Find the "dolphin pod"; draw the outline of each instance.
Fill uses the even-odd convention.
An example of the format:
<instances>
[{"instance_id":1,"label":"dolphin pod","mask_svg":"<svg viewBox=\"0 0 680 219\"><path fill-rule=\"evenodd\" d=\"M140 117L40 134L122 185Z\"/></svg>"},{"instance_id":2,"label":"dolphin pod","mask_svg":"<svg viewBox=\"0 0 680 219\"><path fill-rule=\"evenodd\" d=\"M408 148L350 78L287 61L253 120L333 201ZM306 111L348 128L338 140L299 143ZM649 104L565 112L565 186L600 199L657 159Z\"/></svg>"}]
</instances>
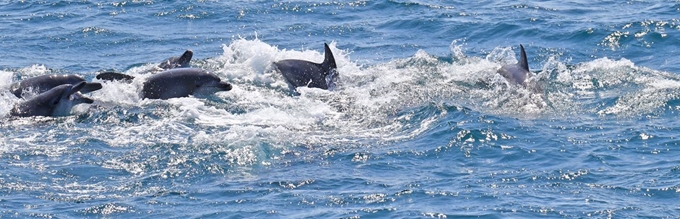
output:
<instances>
[{"instance_id":1,"label":"dolphin pod","mask_svg":"<svg viewBox=\"0 0 680 219\"><path fill-rule=\"evenodd\" d=\"M101 83L87 82L81 77L76 75L44 75L23 80L10 85L10 92L20 98L26 98L24 94L28 91L38 94L25 101L15 105L9 115L14 116L59 116L68 115L71 108L75 105L82 103L93 103L93 100L82 95L102 88ZM232 85L223 81L217 76L202 69L188 67L193 56L193 51L187 49L180 57L171 57L161 62L157 67L164 70L145 79L141 93L141 98L154 99L166 99L182 97L210 95L217 92L232 90ZM317 88L329 90L333 89L338 78L337 65L328 44L324 43L324 60L320 63L295 59L287 59L274 62L275 70L281 73L285 80L292 88L303 87ZM513 84L527 87L530 78L533 74L529 69L525 48L520 43L520 60L515 64L503 65L497 72ZM102 80L131 82L135 77L121 73L111 72L97 74L96 78Z\"/></svg>"},{"instance_id":2,"label":"dolphin pod","mask_svg":"<svg viewBox=\"0 0 680 219\"><path fill-rule=\"evenodd\" d=\"M83 103L91 104L95 101L82 95L102 88L101 83L91 82L86 82L84 78L77 75L59 75L53 74L28 78L10 85L10 92L20 98L27 98L25 94L28 92L37 94L34 96L30 96L26 100L15 105L10 112L10 116L20 117L41 116L68 116L73 106ZM144 88L142 93L144 98L163 99L193 95L200 95L213 93L219 91L226 91L231 90L231 85L222 81L216 76L199 69L187 69L194 53L190 50L186 50L181 56L168 58L157 66L162 69L169 69L148 78L144 83ZM99 78L109 80L124 80L131 81L135 77L113 72L106 72L96 76Z\"/></svg>"}]
</instances>

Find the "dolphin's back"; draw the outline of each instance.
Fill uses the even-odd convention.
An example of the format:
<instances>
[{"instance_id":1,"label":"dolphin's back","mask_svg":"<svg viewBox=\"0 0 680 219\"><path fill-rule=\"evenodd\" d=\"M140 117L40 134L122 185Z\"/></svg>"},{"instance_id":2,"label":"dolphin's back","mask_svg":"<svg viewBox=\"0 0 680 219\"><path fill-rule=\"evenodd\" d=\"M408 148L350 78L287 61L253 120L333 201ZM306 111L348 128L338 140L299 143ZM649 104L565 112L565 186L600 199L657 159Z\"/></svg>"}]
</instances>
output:
<instances>
[{"instance_id":1,"label":"dolphin's back","mask_svg":"<svg viewBox=\"0 0 680 219\"><path fill-rule=\"evenodd\" d=\"M332 52L327 44L324 44L324 61L321 63L315 63L303 60L291 59L278 61L274 63L276 67L282 74L288 83L294 87L300 87L304 86L325 89L329 89L330 85L332 87L337 76L336 70L337 66Z\"/></svg>"},{"instance_id":2,"label":"dolphin's back","mask_svg":"<svg viewBox=\"0 0 680 219\"><path fill-rule=\"evenodd\" d=\"M63 84L75 84L84 81L84 78L74 75L59 75L53 74L51 75L44 75L28 78L16 83L12 84L10 87L11 92L18 97L22 96L23 91L27 90L31 90L37 94L45 92L53 88Z\"/></svg>"},{"instance_id":3,"label":"dolphin's back","mask_svg":"<svg viewBox=\"0 0 680 219\"><path fill-rule=\"evenodd\" d=\"M181 56L177 57L171 57L167 59L160 63L158 67L165 69L182 68L189 67L190 62L193 56L193 54L192 50L186 50Z\"/></svg>"},{"instance_id":4,"label":"dolphin's back","mask_svg":"<svg viewBox=\"0 0 680 219\"><path fill-rule=\"evenodd\" d=\"M520 60L515 64L505 65L500 68L497 72L507 79L508 81L512 83L521 85L526 86L526 81L530 76L531 73L529 69L528 62L526 54L524 47L520 43Z\"/></svg>"},{"instance_id":5,"label":"dolphin's back","mask_svg":"<svg viewBox=\"0 0 680 219\"><path fill-rule=\"evenodd\" d=\"M198 91L204 91L210 88L204 88L212 86L216 88L211 91L226 91L231 90L231 85L225 82L221 82L220 78L202 69L194 68L179 68L177 69L167 70L147 78L143 85L142 94L143 98L154 99L167 99L181 97L188 97L189 95L193 95Z\"/></svg>"},{"instance_id":6,"label":"dolphin's back","mask_svg":"<svg viewBox=\"0 0 680 219\"><path fill-rule=\"evenodd\" d=\"M324 89L328 89L328 85L326 83L324 74L322 74L323 68L321 64L314 63L302 60L283 60L275 63L276 66L283 75L287 82L296 87L306 86L320 88Z\"/></svg>"},{"instance_id":7,"label":"dolphin's back","mask_svg":"<svg viewBox=\"0 0 680 219\"><path fill-rule=\"evenodd\" d=\"M77 75L69 74L71 75L59 75L53 74L51 75L45 75L29 78L13 84L10 86L10 90L14 95L18 97L22 97L25 90L31 90L37 94L49 91L51 89L61 85L68 84L75 85L86 80ZM101 89L102 87L101 83L91 82L86 82L86 83L81 91L83 93L87 93Z\"/></svg>"},{"instance_id":8,"label":"dolphin's back","mask_svg":"<svg viewBox=\"0 0 680 219\"><path fill-rule=\"evenodd\" d=\"M170 69L149 77L143 84L142 95L144 98L155 99L168 99L176 97L186 97L192 94L194 83L188 79L198 74L202 74L205 72L200 69Z\"/></svg>"},{"instance_id":9,"label":"dolphin's back","mask_svg":"<svg viewBox=\"0 0 680 219\"><path fill-rule=\"evenodd\" d=\"M529 72L527 71L521 66L517 64L513 64L515 65L507 65L498 70L498 72L510 82L516 84L524 85L527 78L528 78L528 74Z\"/></svg>"}]
</instances>

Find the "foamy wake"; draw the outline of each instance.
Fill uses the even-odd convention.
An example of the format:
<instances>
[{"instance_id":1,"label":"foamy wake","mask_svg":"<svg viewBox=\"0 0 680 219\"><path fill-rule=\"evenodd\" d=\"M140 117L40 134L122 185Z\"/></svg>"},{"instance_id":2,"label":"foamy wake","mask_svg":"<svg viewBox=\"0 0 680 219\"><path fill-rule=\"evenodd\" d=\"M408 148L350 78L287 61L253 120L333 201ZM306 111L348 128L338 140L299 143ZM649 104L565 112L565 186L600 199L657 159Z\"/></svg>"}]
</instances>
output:
<instances>
[{"instance_id":1,"label":"foamy wake","mask_svg":"<svg viewBox=\"0 0 680 219\"><path fill-rule=\"evenodd\" d=\"M129 69L125 73L138 77L131 83L103 82L104 88L90 95L98 101L92 106L82 105L74 108L74 115L85 115L72 122L92 123L82 130L112 146L169 144L190 145L222 145L233 149L246 147L257 151L265 141L268 147L283 149L302 145L309 147L335 145L370 144L411 138L426 131L449 112L437 111L426 117L413 116L418 111L410 109L431 105L453 104L484 113L527 119L585 114L598 115L639 115L661 109L668 101L676 99L680 81L674 74L638 67L627 59L613 60L602 58L574 65L560 61L558 56L552 56L542 63L530 63L531 67L540 68L532 80L533 85L541 86L541 92L509 83L495 71L503 64L516 62L516 55L511 47L498 47L483 57L467 56L463 46L454 41L451 46L452 61L444 61L421 50L411 57L369 65L361 65L350 57L351 52L338 48L335 42L329 44L338 65L339 79L338 87L332 91L309 88L298 88L295 96L281 75L272 68L272 62L284 59L302 59L320 63L323 59L322 46L301 50L280 49L259 40L239 39L224 47L222 56L196 61L192 65L211 71L234 85L231 91L219 93L205 100L191 97L166 100L141 100L139 94L143 80L150 75L155 63ZM14 72L0 71L1 87L8 87L15 75L26 77L48 73L43 66L31 66ZM0 97L0 113L7 114L17 99L5 91Z\"/></svg>"}]
</instances>

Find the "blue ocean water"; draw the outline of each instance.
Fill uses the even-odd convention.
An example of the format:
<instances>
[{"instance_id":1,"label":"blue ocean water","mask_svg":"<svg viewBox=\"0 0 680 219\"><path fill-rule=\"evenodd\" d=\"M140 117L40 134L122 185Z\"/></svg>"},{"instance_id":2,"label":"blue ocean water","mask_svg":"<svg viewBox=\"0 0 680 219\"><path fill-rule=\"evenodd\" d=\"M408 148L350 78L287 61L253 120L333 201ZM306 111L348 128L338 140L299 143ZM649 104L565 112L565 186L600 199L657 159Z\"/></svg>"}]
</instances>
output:
<instances>
[{"instance_id":1,"label":"blue ocean water","mask_svg":"<svg viewBox=\"0 0 680 219\"><path fill-rule=\"evenodd\" d=\"M680 216L680 153L676 136L680 128L680 65L677 56L680 46L679 3L670 1L500 1L488 2L417 0L339 1L132 1L107 2L81 1L0 1L0 206L2 218L479 218L675 218ZM195 51L193 66L209 70L235 85L233 90L202 99L190 97L165 100L140 99L140 80L129 84L103 81L104 89L89 94L97 102L73 108L72 116L52 118L13 118L6 116L14 104L21 101L6 90L10 83L29 77L52 73L81 75L91 81L99 71L114 70L144 78L162 60L188 49ZM332 91L299 87L299 95L291 95L283 78L272 67L271 62L291 58L321 62L324 43L329 43L335 55L340 76L338 87ZM534 82L544 87L540 93L512 84L495 72L501 65L518 61L519 43L526 47Z\"/></svg>"}]
</instances>

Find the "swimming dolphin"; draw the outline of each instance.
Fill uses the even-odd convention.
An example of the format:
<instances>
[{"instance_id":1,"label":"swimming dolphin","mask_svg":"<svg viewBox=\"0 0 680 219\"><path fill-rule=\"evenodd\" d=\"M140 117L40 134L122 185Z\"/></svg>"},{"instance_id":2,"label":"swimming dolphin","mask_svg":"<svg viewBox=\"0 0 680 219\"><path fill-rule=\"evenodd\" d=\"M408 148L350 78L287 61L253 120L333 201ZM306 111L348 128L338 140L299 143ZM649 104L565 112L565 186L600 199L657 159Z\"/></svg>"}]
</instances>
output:
<instances>
[{"instance_id":1,"label":"swimming dolphin","mask_svg":"<svg viewBox=\"0 0 680 219\"><path fill-rule=\"evenodd\" d=\"M166 70L176 68L182 68L189 67L189 64L192 58L193 54L192 50L187 50L179 57L171 57L165 60L158 65L159 68Z\"/></svg>"},{"instance_id":2,"label":"swimming dolphin","mask_svg":"<svg viewBox=\"0 0 680 219\"><path fill-rule=\"evenodd\" d=\"M25 91L32 91L38 94L45 92L51 89L60 85L67 84L75 84L86 81L83 78L77 75L69 74L71 75L62 75L53 74L47 75L38 76L22 80L22 81L14 83L10 85L10 92L16 96L21 98ZM94 83L86 82L80 90L81 93L88 93L102 88L102 85L99 83Z\"/></svg>"},{"instance_id":3,"label":"swimming dolphin","mask_svg":"<svg viewBox=\"0 0 680 219\"><path fill-rule=\"evenodd\" d=\"M177 57L171 57L161 62L157 67L163 70L167 70L175 68L184 68L189 67L190 62L193 56L193 52L190 50L186 50L181 56ZM118 81L131 82L134 78L133 76L127 75L113 71L107 71L97 75L96 78L98 79L114 81Z\"/></svg>"},{"instance_id":4,"label":"swimming dolphin","mask_svg":"<svg viewBox=\"0 0 680 219\"><path fill-rule=\"evenodd\" d=\"M282 60L274 63L277 69L281 72L288 83L294 87L308 86L309 87L325 89L333 88L338 76L336 63L333 55L330 49L326 43L324 43L325 51L325 57L323 63L315 63L303 60L290 59L286 60Z\"/></svg>"},{"instance_id":5,"label":"swimming dolphin","mask_svg":"<svg viewBox=\"0 0 680 219\"><path fill-rule=\"evenodd\" d=\"M25 117L36 116L64 116L69 114L72 107L77 104L84 103L90 104L94 102L92 99L82 96L80 92L87 86L87 82L80 82L74 85L68 84L59 85L49 90L31 98L14 106L10 113L11 116Z\"/></svg>"},{"instance_id":6,"label":"swimming dolphin","mask_svg":"<svg viewBox=\"0 0 680 219\"><path fill-rule=\"evenodd\" d=\"M228 91L232 89L231 83L223 82L219 77L204 70L196 68L179 68L164 71L147 78L143 85L142 94L142 98L155 99L167 99L179 97L186 97L190 95L209 95L221 91ZM116 80L119 78L134 78L134 77L118 73L108 72L97 75L97 79L108 80Z\"/></svg>"},{"instance_id":7,"label":"swimming dolphin","mask_svg":"<svg viewBox=\"0 0 680 219\"><path fill-rule=\"evenodd\" d=\"M526 87L528 82L527 80L533 75L530 71L529 68L526 53L524 47L520 43L520 59L518 63L509 65L505 65L500 68L497 72L504 76L508 81L512 83L521 85Z\"/></svg>"}]
</instances>

